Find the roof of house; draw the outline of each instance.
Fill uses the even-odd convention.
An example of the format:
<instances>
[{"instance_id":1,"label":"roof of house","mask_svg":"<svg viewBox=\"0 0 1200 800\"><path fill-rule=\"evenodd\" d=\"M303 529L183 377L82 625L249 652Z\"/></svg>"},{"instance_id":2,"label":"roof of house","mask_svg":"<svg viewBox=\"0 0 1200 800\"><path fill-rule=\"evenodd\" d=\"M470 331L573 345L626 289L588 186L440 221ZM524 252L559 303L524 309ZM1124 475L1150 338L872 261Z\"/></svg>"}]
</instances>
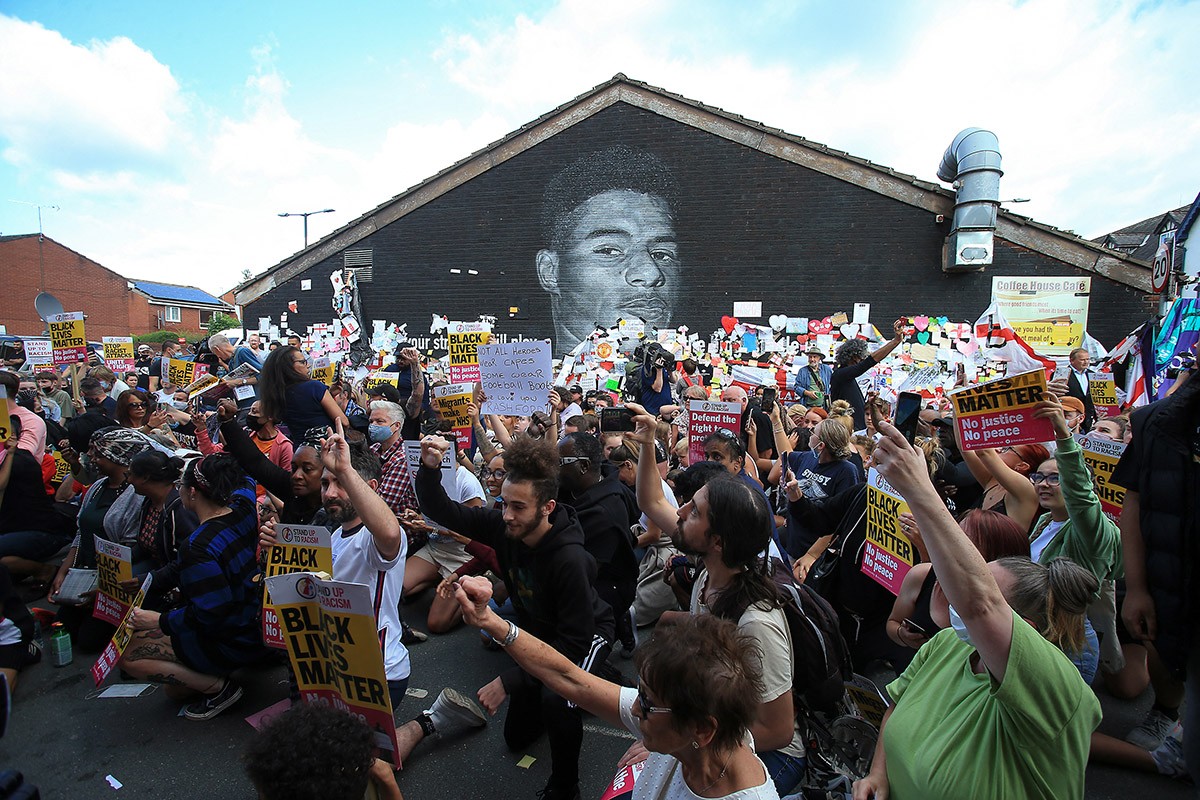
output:
<instances>
[{"instance_id":1,"label":"roof of house","mask_svg":"<svg viewBox=\"0 0 1200 800\"><path fill-rule=\"evenodd\" d=\"M617 103L622 102L926 210L947 216L953 212L954 194L952 190L743 117L626 77L621 73L401 193L256 276L233 288L237 302L246 305L316 264L489 169ZM1077 267L1149 293L1150 266L1130 258L1127 254L1001 208L997 225L998 237Z\"/></svg>"},{"instance_id":2,"label":"roof of house","mask_svg":"<svg viewBox=\"0 0 1200 800\"><path fill-rule=\"evenodd\" d=\"M225 306L224 302L218 298L195 287L137 280L132 282L136 290L153 300L171 301L186 303Z\"/></svg>"},{"instance_id":3,"label":"roof of house","mask_svg":"<svg viewBox=\"0 0 1200 800\"><path fill-rule=\"evenodd\" d=\"M1096 238L1091 241L1106 247L1123 252L1136 259L1148 263L1152 263L1159 244L1159 235L1167 230L1179 228L1187 217L1191 204L1151 217Z\"/></svg>"}]
</instances>

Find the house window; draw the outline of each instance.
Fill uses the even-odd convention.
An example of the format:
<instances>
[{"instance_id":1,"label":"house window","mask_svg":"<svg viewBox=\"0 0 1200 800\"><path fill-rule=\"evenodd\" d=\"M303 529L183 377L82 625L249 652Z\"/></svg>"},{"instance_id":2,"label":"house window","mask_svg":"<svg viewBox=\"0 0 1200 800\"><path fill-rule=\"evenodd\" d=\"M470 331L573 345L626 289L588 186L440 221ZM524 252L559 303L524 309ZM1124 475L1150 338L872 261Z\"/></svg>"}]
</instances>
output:
<instances>
[{"instance_id":1,"label":"house window","mask_svg":"<svg viewBox=\"0 0 1200 800\"><path fill-rule=\"evenodd\" d=\"M166 306L165 309L164 318L167 323L179 323L181 319L180 307L176 306Z\"/></svg>"}]
</instances>

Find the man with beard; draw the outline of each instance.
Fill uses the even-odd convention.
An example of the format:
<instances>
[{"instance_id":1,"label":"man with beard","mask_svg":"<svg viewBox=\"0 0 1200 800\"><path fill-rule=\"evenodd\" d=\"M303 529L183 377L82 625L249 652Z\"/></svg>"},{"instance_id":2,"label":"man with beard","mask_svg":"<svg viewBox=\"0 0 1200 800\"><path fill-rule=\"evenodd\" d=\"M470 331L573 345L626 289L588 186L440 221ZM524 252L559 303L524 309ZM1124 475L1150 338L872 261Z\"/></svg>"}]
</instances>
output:
<instances>
[{"instance_id":1,"label":"man with beard","mask_svg":"<svg viewBox=\"0 0 1200 800\"><path fill-rule=\"evenodd\" d=\"M674 226L678 185L668 169L656 156L621 145L587 155L564 169L548 184L543 201L542 234L546 247L537 253L535 263L539 284L551 297L556 352L568 352L598 327L612 327L620 319L644 321L649 327L669 328L681 287L681 265Z\"/></svg>"},{"instance_id":2,"label":"man with beard","mask_svg":"<svg viewBox=\"0 0 1200 800\"><path fill-rule=\"evenodd\" d=\"M440 483L439 466L449 443L431 435L422 441L421 465L415 481L421 509L437 523L493 547L521 628L550 643L560 653L589 671L605 662L614 631L612 609L595 594L596 562L584 547L584 535L573 509L557 503L560 459L554 444L519 436L504 453L503 509L466 507L450 501ZM505 742L512 751L523 750L545 730L549 736L552 764L551 778L540 796L545 800L579 797L578 759L582 743L582 713L515 665L478 691L479 700L493 715L507 696L512 699L505 723ZM497 642L506 647L517 635Z\"/></svg>"}]
</instances>

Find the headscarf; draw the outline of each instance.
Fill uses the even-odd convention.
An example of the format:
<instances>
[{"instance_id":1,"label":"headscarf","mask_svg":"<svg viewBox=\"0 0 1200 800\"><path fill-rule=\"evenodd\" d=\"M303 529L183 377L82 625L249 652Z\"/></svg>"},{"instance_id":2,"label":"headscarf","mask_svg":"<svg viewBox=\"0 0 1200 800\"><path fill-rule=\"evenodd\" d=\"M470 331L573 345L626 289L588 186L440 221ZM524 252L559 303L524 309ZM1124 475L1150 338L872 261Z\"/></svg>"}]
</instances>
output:
<instances>
[{"instance_id":1,"label":"headscarf","mask_svg":"<svg viewBox=\"0 0 1200 800\"><path fill-rule=\"evenodd\" d=\"M99 455L128 468L134 456L149 449L160 449L147 436L136 430L124 428L111 428L97 432L91 439L91 446Z\"/></svg>"}]
</instances>

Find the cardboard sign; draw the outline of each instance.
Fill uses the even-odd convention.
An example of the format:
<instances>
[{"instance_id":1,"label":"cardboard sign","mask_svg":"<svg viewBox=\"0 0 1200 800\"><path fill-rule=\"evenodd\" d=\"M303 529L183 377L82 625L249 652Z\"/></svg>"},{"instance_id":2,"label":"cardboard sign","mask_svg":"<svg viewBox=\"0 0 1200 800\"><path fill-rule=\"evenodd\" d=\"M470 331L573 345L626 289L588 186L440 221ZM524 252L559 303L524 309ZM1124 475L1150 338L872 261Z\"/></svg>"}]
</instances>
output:
<instances>
[{"instance_id":1,"label":"cardboard sign","mask_svg":"<svg viewBox=\"0 0 1200 800\"><path fill-rule=\"evenodd\" d=\"M369 392L374 386L389 383L393 386L398 388L398 380L399 374L395 372L386 372L378 371L367 376L363 383L363 392Z\"/></svg>"},{"instance_id":2,"label":"cardboard sign","mask_svg":"<svg viewBox=\"0 0 1200 800\"><path fill-rule=\"evenodd\" d=\"M55 366L53 358L53 350L51 341L44 339L27 339L24 341L26 358L31 372L53 371Z\"/></svg>"},{"instance_id":3,"label":"cardboard sign","mask_svg":"<svg viewBox=\"0 0 1200 800\"><path fill-rule=\"evenodd\" d=\"M601 796L600 800L630 800L633 795L634 787L645 766L645 760L628 765L618 771L610 785Z\"/></svg>"},{"instance_id":4,"label":"cardboard sign","mask_svg":"<svg viewBox=\"0 0 1200 800\"><path fill-rule=\"evenodd\" d=\"M469 382L473 383L480 380L478 346L488 343L490 336L490 326L481 321L468 323L462 322L450 322L447 327L449 368L449 379L455 383Z\"/></svg>"},{"instance_id":5,"label":"cardboard sign","mask_svg":"<svg viewBox=\"0 0 1200 800\"><path fill-rule=\"evenodd\" d=\"M396 764L396 732L386 678L381 642L370 591L365 585L322 579L309 572L295 572L266 579L270 599L276 604L289 658L303 702L337 708L359 717L373 730L380 757ZM385 632L381 635L399 635L399 631Z\"/></svg>"},{"instance_id":6,"label":"cardboard sign","mask_svg":"<svg viewBox=\"0 0 1200 800\"><path fill-rule=\"evenodd\" d=\"M121 622L128 610L133 594L122 589L119 582L133 578L131 555L131 548L94 536L98 581L93 613L93 617L115 624Z\"/></svg>"},{"instance_id":7,"label":"cardboard sign","mask_svg":"<svg viewBox=\"0 0 1200 800\"><path fill-rule=\"evenodd\" d=\"M1115 380L1111 374L1093 374L1088 376L1090 397L1099 417L1114 416L1120 413L1119 403L1116 394Z\"/></svg>"},{"instance_id":8,"label":"cardboard sign","mask_svg":"<svg viewBox=\"0 0 1200 800\"><path fill-rule=\"evenodd\" d=\"M1045 370L1037 370L962 388L948 395L954 407L956 425L964 449L973 450L1053 441L1055 436L1052 424L1048 419L1033 418L1033 408L1046 390Z\"/></svg>"},{"instance_id":9,"label":"cardboard sign","mask_svg":"<svg viewBox=\"0 0 1200 800\"><path fill-rule=\"evenodd\" d=\"M58 450L54 448L53 455L55 466L55 472L50 481L52 485L56 486L60 485L71 472L70 465Z\"/></svg>"},{"instance_id":10,"label":"cardboard sign","mask_svg":"<svg viewBox=\"0 0 1200 800\"><path fill-rule=\"evenodd\" d=\"M206 366L195 362L181 359L172 358L167 360L167 381L176 387L186 387L202 376L208 374L209 371Z\"/></svg>"},{"instance_id":11,"label":"cardboard sign","mask_svg":"<svg viewBox=\"0 0 1200 800\"><path fill-rule=\"evenodd\" d=\"M688 406L689 464L705 460L704 441L707 436L718 430L726 430L739 438L741 433L741 403L690 399Z\"/></svg>"},{"instance_id":12,"label":"cardboard sign","mask_svg":"<svg viewBox=\"0 0 1200 800\"><path fill-rule=\"evenodd\" d=\"M551 341L545 340L482 345L478 347L481 386L487 398L482 413L527 416L547 409L547 398L551 383Z\"/></svg>"},{"instance_id":13,"label":"cardboard sign","mask_svg":"<svg viewBox=\"0 0 1200 800\"><path fill-rule=\"evenodd\" d=\"M899 525L899 514L910 511L908 505L875 469L870 469L868 477L867 517L867 530L861 571L894 594L899 594L902 581L915 562L917 553L911 541L901 531Z\"/></svg>"},{"instance_id":14,"label":"cardboard sign","mask_svg":"<svg viewBox=\"0 0 1200 800\"><path fill-rule=\"evenodd\" d=\"M1126 446L1124 442L1116 442L1091 434L1076 434L1074 437L1082 449L1084 460L1094 473L1094 488L1100 500L1103 511L1115 524L1118 520L1125 497L1125 489L1109 481Z\"/></svg>"},{"instance_id":15,"label":"cardboard sign","mask_svg":"<svg viewBox=\"0 0 1200 800\"><path fill-rule=\"evenodd\" d=\"M133 341L132 337L102 337L104 361L107 367L119 376L135 369L135 358Z\"/></svg>"},{"instance_id":16,"label":"cardboard sign","mask_svg":"<svg viewBox=\"0 0 1200 800\"><path fill-rule=\"evenodd\" d=\"M432 388L434 399L444 419L452 425L456 440L456 446L460 449L469 448L471 440L471 423L467 413L467 406L472 402L473 390L473 383L453 383Z\"/></svg>"},{"instance_id":17,"label":"cardboard sign","mask_svg":"<svg viewBox=\"0 0 1200 800\"><path fill-rule=\"evenodd\" d=\"M323 526L288 525L276 524L276 542L268 551L265 573L266 578L298 572L316 572L332 574L333 566L331 547L331 533ZM277 608L268 595L264 596L262 619L264 645L285 650L287 644L280 628Z\"/></svg>"},{"instance_id":18,"label":"cardboard sign","mask_svg":"<svg viewBox=\"0 0 1200 800\"><path fill-rule=\"evenodd\" d=\"M97 687L101 685L122 655L128 645L133 633L128 624L129 616L133 609L140 608L144 601L146 592L152 580L151 575L147 575L138 592L132 599L125 613L121 619L111 640L92 667L92 674Z\"/></svg>"},{"instance_id":19,"label":"cardboard sign","mask_svg":"<svg viewBox=\"0 0 1200 800\"><path fill-rule=\"evenodd\" d=\"M55 366L85 362L87 358L87 347L84 328L84 316L82 312L70 312L47 317L51 341L53 362Z\"/></svg>"}]
</instances>

